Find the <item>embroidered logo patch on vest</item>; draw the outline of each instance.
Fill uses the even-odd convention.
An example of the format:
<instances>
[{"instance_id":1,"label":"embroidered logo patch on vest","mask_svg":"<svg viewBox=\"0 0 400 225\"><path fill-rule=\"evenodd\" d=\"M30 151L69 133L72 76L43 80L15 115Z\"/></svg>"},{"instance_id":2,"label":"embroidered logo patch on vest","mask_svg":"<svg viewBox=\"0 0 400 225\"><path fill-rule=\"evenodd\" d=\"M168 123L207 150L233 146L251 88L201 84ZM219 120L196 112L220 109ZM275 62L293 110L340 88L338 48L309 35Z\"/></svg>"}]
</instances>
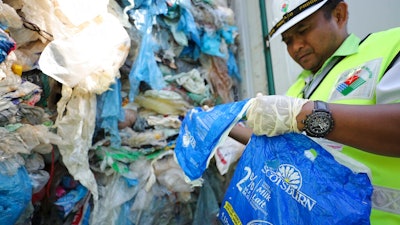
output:
<instances>
[{"instance_id":1,"label":"embroidered logo patch on vest","mask_svg":"<svg viewBox=\"0 0 400 225\"><path fill-rule=\"evenodd\" d=\"M335 86L335 88L330 98L330 101L334 101L344 99L354 99L358 98L365 99L371 99L374 93L376 81L379 71L381 59L376 59L363 64L351 69L346 71L341 74Z\"/></svg>"},{"instance_id":2,"label":"embroidered logo patch on vest","mask_svg":"<svg viewBox=\"0 0 400 225\"><path fill-rule=\"evenodd\" d=\"M369 72L370 78L372 75L368 68L360 67L362 68L357 69L353 74L349 74L350 76L344 82L340 83L336 89L345 96L347 95L358 88L359 87L367 81L361 77L359 76L363 69Z\"/></svg>"}]
</instances>

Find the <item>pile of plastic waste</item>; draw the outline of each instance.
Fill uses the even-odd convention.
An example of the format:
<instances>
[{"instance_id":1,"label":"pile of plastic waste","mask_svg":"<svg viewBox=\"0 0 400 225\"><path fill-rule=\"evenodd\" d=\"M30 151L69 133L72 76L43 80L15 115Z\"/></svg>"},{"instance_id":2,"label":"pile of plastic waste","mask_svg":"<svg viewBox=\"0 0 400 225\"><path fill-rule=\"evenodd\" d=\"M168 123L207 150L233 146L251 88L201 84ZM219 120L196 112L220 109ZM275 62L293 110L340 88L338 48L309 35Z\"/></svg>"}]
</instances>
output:
<instances>
[{"instance_id":1,"label":"pile of plastic waste","mask_svg":"<svg viewBox=\"0 0 400 225\"><path fill-rule=\"evenodd\" d=\"M204 175L204 184L200 187L193 187L187 182L181 169L174 158L175 139L178 135L182 119L187 111L195 106L212 106L237 100L240 76L236 61L238 35L233 12L229 7L229 1L193 0L85 0L2 0L0 4L0 169L0 224L178 224L215 224L218 210L226 186L228 167L238 159L243 146L230 139L220 148L214 163Z\"/></svg>"}]
</instances>

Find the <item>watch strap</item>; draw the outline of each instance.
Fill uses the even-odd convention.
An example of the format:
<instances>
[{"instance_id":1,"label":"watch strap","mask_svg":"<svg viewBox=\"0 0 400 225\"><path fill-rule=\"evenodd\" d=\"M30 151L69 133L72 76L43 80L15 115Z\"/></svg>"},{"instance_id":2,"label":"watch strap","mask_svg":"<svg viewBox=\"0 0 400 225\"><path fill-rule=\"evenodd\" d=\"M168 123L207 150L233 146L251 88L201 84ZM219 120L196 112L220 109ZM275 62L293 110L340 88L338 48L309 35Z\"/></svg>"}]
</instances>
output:
<instances>
[{"instance_id":1,"label":"watch strap","mask_svg":"<svg viewBox=\"0 0 400 225\"><path fill-rule=\"evenodd\" d=\"M322 101L318 100L317 100L315 101L314 102L314 111L318 112L319 111L326 112L330 112L328 106L328 104Z\"/></svg>"}]
</instances>

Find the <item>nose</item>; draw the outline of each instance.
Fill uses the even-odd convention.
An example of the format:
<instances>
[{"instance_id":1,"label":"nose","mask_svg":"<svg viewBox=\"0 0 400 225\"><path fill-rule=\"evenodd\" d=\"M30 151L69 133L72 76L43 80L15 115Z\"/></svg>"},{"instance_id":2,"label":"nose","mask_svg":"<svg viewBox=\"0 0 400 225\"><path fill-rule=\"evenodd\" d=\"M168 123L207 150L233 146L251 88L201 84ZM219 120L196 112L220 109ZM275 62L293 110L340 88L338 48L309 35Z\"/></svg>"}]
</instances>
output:
<instances>
[{"instance_id":1,"label":"nose","mask_svg":"<svg viewBox=\"0 0 400 225\"><path fill-rule=\"evenodd\" d=\"M300 51L301 53L301 51L304 46L304 40L302 38L296 37L294 39L293 37L291 48L294 54L297 55Z\"/></svg>"}]
</instances>

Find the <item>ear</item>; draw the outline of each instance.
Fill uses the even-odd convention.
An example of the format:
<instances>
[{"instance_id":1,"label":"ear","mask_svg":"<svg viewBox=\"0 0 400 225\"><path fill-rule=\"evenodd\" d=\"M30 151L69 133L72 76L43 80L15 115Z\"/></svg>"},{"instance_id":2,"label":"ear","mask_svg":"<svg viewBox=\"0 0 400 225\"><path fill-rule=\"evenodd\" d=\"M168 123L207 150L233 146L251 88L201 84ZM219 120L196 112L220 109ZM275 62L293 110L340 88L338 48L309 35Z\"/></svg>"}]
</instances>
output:
<instances>
[{"instance_id":1,"label":"ear","mask_svg":"<svg viewBox=\"0 0 400 225\"><path fill-rule=\"evenodd\" d=\"M347 25L348 17L348 5L344 1L340 1L342 2L339 2L335 9L332 12L332 16L336 21L339 27L344 27Z\"/></svg>"}]
</instances>

